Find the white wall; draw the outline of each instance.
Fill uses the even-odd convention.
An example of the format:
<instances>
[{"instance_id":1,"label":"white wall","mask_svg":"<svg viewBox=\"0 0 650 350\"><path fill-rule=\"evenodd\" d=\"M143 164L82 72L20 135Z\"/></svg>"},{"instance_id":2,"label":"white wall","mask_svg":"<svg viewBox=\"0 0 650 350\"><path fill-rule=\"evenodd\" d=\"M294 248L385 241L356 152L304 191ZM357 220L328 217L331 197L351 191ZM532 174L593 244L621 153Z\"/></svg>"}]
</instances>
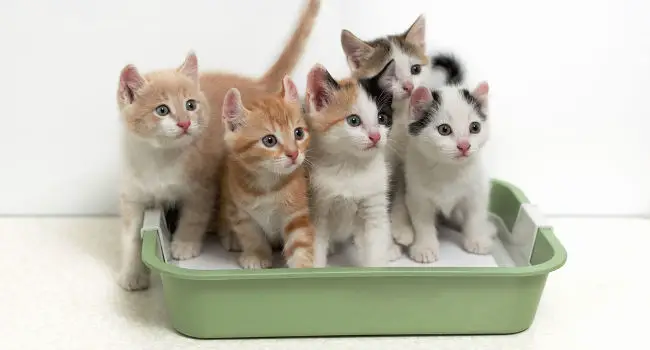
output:
<instances>
[{"instance_id":1,"label":"white wall","mask_svg":"<svg viewBox=\"0 0 650 350\"><path fill-rule=\"evenodd\" d=\"M492 108L495 131L489 152L493 175L518 184L546 213L575 214L650 214L650 115L648 107L650 72L650 5L641 0L546 0L542 1L488 0L326 0L305 56L294 76L300 90L304 90L306 73L315 62L321 62L339 77L348 73L338 39L341 28L347 28L365 39L403 30L422 12L428 19L428 45L457 51L466 60L471 70L471 80L488 79L492 88ZM120 129L114 98L119 71L128 62L146 70L179 65L187 51L194 48L204 69L221 68L259 75L273 62L293 27L304 1L223 0L163 1L4 0L0 18L0 43L4 53L0 58L0 86L2 133L0 140L0 214L78 214L115 213L117 200L118 133Z\"/></svg>"}]
</instances>

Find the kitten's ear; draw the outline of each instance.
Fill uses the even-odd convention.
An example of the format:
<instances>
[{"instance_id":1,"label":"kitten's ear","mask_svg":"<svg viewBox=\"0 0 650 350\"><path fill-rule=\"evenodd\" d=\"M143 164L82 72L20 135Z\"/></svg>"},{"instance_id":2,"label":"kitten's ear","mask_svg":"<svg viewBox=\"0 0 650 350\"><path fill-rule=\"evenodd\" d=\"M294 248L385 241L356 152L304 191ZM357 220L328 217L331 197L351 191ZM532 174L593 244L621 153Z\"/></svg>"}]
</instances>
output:
<instances>
[{"instance_id":1,"label":"kitten's ear","mask_svg":"<svg viewBox=\"0 0 650 350\"><path fill-rule=\"evenodd\" d=\"M412 120L419 120L422 114L433 100L433 96L431 91L427 87L421 86L414 90L410 98L409 109L410 107L410 116Z\"/></svg>"},{"instance_id":2,"label":"kitten's ear","mask_svg":"<svg viewBox=\"0 0 650 350\"><path fill-rule=\"evenodd\" d=\"M481 81L472 92L472 95L483 105L487 105L488 99L489 90L489 86L487 82L485 81Z\"/></svg>"},{"instance_id":3,"label":"kitten's ear","mask_svg":"<svg viewBox=\"0 0 650 350\"><path fill-rule=\"evenodd\" d=\"M371 56L374 50L374 48L353 34L349 31L344 29L341 33L341 43L342 47L347 59L348 64L353 71L359 68L363 60Z\"/></svg>"},{"instance_id":4,"label":"kitten's ear","mask_svg":"<svg viewBox=\"0 0 650 350\"><path fill-rule=\"evenodd\" d=\"M178 69L178 71L185 75L189 77L194 81L198 81L199 72L198 69L198 60L196 54L191 50L187 55L184 62Z\"/></svg>"},{"instance_id":5,"label":"kitten's ear","mask_svg":"<svg viewBox=\"0 0 650 350\"><path fill-rule=\"evenodd\" d=\"M308 75L307 86L307 95L309 98L306 103L311 104L308 109L313 110L317 112L321 110L331 103L331 96L334 91L340 89L340 85L336 81L330 74L325 67L317 63L310 71Z\"/></svg>"},{"instance_id":6,"label":"kitten's ear","mask_svg":"<svg viewBox=\"0 0 650 350\"><path fill-rule=\"evenodd\" d=\"M140 74L135 66L130 64L123 68L120 74L120 78L118 92L120 100L124 103L129 104L133 103L136 97L145 84L145 80Z\"/></svg>"},{"instance_id":7,"label":"kitten's ear","mask_svg":"<svg viewBox=\"0 0 650 350\"><path fill-rule=\"evenodd\" d=\"M405 40L421 48L423 51L426 50L425 38L426 34L426 23L424 15L422 13L416 20L409 28L404 35Z\"/></svg>"},{"instance_id":8,"label":"kitten's ear","mask_svg":"<svg viewBox=\"0 0 650 350\"><path fill-rule=\"evenodd\" d=\"M240 128L245 124L245 109L241 97L240 91L236 88L232 88L225 94L222 110L222 116L224 123L227 127L229 131L233 132L238 130Z\"/></svg>"},{"instance_id":9,"label":"kitten's ear","mask_svg":"<svg viewBox=\"0 0 650 350\"><path fill-rule=\"evenodd\" d=\"M284 100L288 103L297 103L299 99L297 88L295 84L291 78L287 75L285 75L282 82L282 91L281 93Z\"/></svg>"}]
</instances>

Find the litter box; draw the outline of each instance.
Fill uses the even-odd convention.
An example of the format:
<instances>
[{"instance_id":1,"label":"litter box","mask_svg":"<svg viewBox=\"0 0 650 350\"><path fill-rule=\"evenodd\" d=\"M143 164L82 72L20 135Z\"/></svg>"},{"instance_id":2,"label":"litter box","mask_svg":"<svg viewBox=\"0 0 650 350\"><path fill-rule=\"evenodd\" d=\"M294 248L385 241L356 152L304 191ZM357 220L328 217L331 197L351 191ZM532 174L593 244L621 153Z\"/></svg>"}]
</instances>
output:
<instances>
[{"instance_id":1,"label":"litter box","mask_svg":"<svg viewBox=\"0 0 650 350\"><path fill-rule=\"evenodd\" d=\"M143 242L142 258L146 265L161 276L165 301L172 327L182 334L196 338L231 338L388 335L439 335L510 334L524 331L531 326L549 273L563 266L567 257L566 252L543 217L518 188L504 181L492 180L490 205L491 219L498 228L498 240L491 255L476 255L464 252L453 239L453 234L442 236L439 261L429 264L418 264L405 257L382 268L361 268L346 266L348 249L343 249L330 259L332 264L326 268L302 269L277 268L261 270L241 270L236 263L236 253L224 252L215 236L208 235L202 254L196 258L184 261L174 261L169 254L170 230L163 210L155 209L147 212L142 230ZM443 227L440 232L454 232Z\"/></svg>"}]
</instances>

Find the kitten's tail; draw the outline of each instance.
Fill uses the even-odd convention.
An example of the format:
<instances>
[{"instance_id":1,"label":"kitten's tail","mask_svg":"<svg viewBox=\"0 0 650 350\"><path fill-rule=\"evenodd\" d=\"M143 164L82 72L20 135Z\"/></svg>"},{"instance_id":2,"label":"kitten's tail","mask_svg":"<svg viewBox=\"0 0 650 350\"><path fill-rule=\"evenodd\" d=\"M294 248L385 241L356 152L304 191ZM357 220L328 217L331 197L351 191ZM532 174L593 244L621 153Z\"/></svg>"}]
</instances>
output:
<instances>
[{"instance_id":1,"label":"kitten's tail","mask_svg":"<svg viewBox=\"0 0 650 350\"><path fill-rule=\"evenodd\" d=\"M438 70L443 72L445 76L444 81L445 85L454 85L463 83L465 78L465 70L463 65L453 54L443 53L439 53L431 57L431 66L434 70Z\"/></svg>"},{"instance_id":2,"label":"kitten's tail","mask_svg":"<svg viewBox=\"0 0 650 350\"><path fill-rule=\"evenodd\" d=\"M282 80L284 76L292 72L301 57L307 40L312 31L313 26L320 9L321 0L310 0L303 11L297 26L292 36L286 45L283 51L277 60L265 74L259 79L259 83L265 86L268 91L273 92L280 91L282 84Z\"/></svg>"}]
</instances>

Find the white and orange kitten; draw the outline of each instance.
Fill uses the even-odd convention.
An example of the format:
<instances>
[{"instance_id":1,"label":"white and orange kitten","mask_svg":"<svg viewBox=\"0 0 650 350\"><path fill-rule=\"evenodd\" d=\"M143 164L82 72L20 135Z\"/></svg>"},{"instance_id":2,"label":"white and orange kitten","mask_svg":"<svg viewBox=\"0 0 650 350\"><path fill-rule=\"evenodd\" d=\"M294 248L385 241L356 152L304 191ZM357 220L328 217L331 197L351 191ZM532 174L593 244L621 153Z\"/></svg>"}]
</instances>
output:
<instances>
[{"instance_id":1,"label":"white and orange kitten","mask_svg":"<svg viewBox=\"0 0 650 350\"><path fill-rule=\"evenodd\" d=\"M381 87L395 79L395 66L392 60L377 76L366 79L346 79L338 82L320 65L314 66L309 74L307 86L307 108L313 140L309 158L312 212L316 227L315 266L324 267L327 263L327 254L335 244L353 240L358 251L357 264L364 266L383 266L401 254L400 248L391 241L387 199L389 172L385 156L388 135L392 124L392 94Z\"/></svg>"}]
</instances>

